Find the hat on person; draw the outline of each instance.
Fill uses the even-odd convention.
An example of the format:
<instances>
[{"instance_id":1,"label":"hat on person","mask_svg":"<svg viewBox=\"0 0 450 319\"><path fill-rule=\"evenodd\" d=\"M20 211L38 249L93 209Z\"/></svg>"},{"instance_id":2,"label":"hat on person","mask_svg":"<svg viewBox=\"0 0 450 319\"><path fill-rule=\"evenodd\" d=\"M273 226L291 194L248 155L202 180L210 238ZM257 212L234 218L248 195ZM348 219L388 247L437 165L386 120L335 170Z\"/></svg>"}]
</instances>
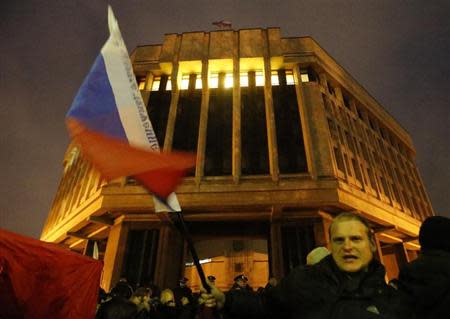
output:
<instances>
[{"instance_id":1,"label":"hat on person","mask_svg":"<svg viewBox=\"0 0 450 319\"><path fill-rule=\"evenodd\" d=\"M245 275L241 274L237 276L234 278L234 280L235 282L239 280L246 281L248 281L248 279Z\"/></svg>"},{"instance_id":2,"label":"hat on person","mask_svg":"<svg viewBox=\"0 0 450 319\"><path fill-rule=\"evenodd\" d=\"M208 277L207 275L207 279L210 281L215 281L216 279L216 277L212 275L209 275Z\"/></svg>"},{"instance_id":3,"label":"hat on person","mask_svg":"<svg viewBox=\"0 0 450 319\"><path fill-rule=\"evenodd\" d=\"M421 246L422 251L437 250L442 250L450 252L450 219L442 216L431 216L426 219L422 224L420 228L419 235L419 242Z\"/></svg>"}]
</instances>

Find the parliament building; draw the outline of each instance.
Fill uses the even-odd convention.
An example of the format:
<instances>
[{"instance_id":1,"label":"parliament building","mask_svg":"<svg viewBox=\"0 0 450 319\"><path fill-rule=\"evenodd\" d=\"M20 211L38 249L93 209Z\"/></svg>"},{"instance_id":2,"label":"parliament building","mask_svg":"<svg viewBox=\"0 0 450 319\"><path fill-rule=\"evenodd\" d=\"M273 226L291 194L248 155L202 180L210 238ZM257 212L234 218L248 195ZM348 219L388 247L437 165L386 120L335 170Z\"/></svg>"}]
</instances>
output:
<instances>
[{"instance_id":1,"label":"parliament building","mask_svg":"<svg viewBox=\"0 0 450 319\"><path fill-rule=\"evenodd\" d=\"M215 275L218 287L227 290L236 275L244 273L254 288L265 285L269 276L281 278L294 267L305 263L306 254L315 247L329 244L328 227L333 216L343 211L355 211L367 218L375 229L378 257L386 267L388 278L395 278L401 265L415 258L420 247L417 238L421 222L434 213L415 162L415 149L410 135L378 102L311 37L282 37L279 28L165 34L163 44L138 46L131 55L135 75L160 145L165 151L180 150L196 153L196 166L177 189L176 193L206 275ZM155 213L152 196L132 178L121 178L107 183L82 157L76 145L69 145L64 159L62 178L41 236L42 240L56 243L73 251L92 256L95 249L104 264L101 286L108 291L123 276L134 285L155 283L162 287L174 287L180 277L186 276L193 290L199 289L199 281L186 245L168 213Z\"/></svg>"}]
</instances>

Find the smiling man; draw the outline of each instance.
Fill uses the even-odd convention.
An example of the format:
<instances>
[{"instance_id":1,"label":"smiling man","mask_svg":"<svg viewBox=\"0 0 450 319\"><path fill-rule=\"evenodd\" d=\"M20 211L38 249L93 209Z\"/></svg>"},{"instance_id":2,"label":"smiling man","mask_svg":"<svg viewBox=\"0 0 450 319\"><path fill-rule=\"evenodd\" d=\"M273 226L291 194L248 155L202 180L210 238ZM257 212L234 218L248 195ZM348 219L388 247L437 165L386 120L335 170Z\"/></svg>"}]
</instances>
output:
<instances>
[{"instance_id":1,"label":"smiling man","mask_svg":"<svg viewBox=\"0 0 450 319\"><path fill-rule=\"evenodd\" d=\"M366 220L359 215L351 212L346 212L335 217L329 228L331 254L325 257L319 262L311 266L300 266L293 270L289 275L282 279L278 286L266 290L265 295L261 297L248 296L239 299L225 300L225 305L230 313L244 309L249 313L259 317L316 319L317 318L350 319L393 318L410 318L401 301L397 292L385 282L385 269L374 257L376 247L373 233ZM223 298L214 288L213 292L218 299Z\"/></svg>"}]
</instances>

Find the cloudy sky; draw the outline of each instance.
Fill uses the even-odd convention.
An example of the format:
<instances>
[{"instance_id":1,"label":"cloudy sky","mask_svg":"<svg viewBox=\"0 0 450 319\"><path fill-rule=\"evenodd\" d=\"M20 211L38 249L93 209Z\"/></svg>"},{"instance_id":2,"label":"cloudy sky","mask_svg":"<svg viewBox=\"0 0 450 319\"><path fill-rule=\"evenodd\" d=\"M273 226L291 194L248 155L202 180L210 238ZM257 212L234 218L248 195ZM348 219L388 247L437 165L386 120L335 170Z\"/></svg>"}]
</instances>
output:
<instances>
[{"instance_id":1,"label":"cloudy sky","mask_svg":"<svg viewBox=\"0 0 450 319\"><path fill-rule=\"evenodd\" d=\"M0 227L38 238L50 208L62 171L62 160L68 141L63 119L66 111L101 47L108 37L107 20L107 3L112 5L130 52L138 45L162 43L164 33L214 30L213 21L225 19L231 21L234 29L257 27L281 27L282 36L311 36L391 113L411 135L417 150L417 162L436 213L449 216L450 197L448 193L450 174L449 163L450 139L450 1L351 0L285 0L281 1L231 0L211 1L167 0L123 1L86 0L43 1L1 0L0 5L0 88L1 169Z\"/></svg>"}]
</instances>

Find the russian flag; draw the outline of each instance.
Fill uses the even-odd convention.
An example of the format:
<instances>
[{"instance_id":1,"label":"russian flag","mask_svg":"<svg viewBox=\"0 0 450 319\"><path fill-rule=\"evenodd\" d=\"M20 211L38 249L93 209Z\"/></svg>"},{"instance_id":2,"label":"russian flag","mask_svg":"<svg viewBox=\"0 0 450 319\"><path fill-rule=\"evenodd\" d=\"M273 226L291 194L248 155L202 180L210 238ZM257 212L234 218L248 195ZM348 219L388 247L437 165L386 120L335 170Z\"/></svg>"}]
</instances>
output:
<instances>
[{"instance_id":1,"label":"russian flag","mask_svg":"<svg viewBox=\"0 0 450 319\"><path fill-rule=\"evenodd\" d=\"M108 5L108 21L110 36L106 42L79 90L68 112L66 121L68 129L74 142L80 146L83 156L95 166L106 180L124 176L132 176L143 184L149 191L155 195L155 211L169 210L180 211L180 207L176 196L173 192L175 188L181 181L186 172L195 165L195 155L185 153L160 153L158 142L137 85L128 54L112 9Z\"/></svg>"}]
</instances>

